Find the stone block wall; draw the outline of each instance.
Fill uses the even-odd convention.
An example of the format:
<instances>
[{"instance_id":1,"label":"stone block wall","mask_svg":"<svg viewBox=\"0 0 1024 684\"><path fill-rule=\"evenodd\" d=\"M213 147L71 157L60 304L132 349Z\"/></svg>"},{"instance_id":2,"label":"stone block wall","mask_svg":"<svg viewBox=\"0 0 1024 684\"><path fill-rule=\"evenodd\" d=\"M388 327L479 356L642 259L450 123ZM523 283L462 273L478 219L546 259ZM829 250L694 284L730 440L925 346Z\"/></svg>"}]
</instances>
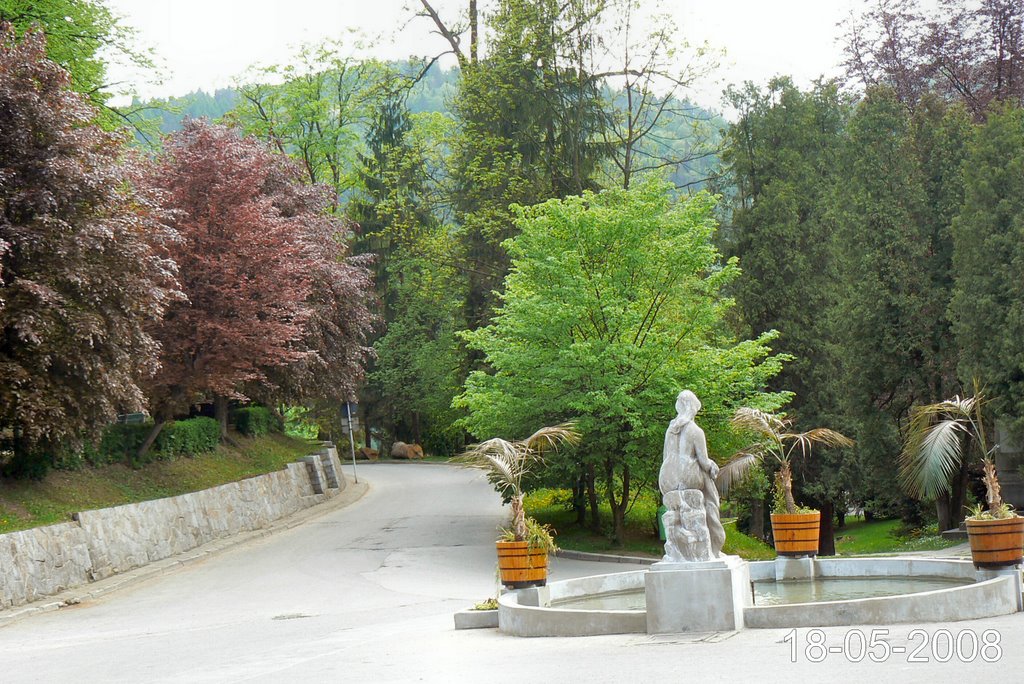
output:
<instances>
[{"instance_id":1,"label":"stone block wall","mask_svg":"<svg viewBox=\"0 0 1024 684\"><path fill-rule=\"evenodd\" d=\"M336 451L332 445L325 445L320 452L299 462L290 464L283 470L200 491L167 498L77 513L71 522L0 535L0 609L20 605L193 549L214 540L266 527L277 520L335 496L347 486ZM320 494L314 491L314 475L319 481Z\"/></svg>"}]
</instances>

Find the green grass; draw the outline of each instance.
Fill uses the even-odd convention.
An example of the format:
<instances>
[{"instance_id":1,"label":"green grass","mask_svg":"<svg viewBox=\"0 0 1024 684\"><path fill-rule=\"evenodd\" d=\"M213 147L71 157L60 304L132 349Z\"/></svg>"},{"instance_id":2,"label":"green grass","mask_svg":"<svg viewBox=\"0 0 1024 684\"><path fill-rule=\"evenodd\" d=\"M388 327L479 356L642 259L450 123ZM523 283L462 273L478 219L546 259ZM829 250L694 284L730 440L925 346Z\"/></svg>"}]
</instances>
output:
<instances>
[{"instance_id":1,"label":"green grass","mask_svg":"<svg viewBox=\"0 0 1024 684\"><path fill-rule=\"evenodd\" d=\"M836 528L835 533L837 555L854 555L884 553L899 553L911 551L937 550L956 545L959 541L944 539L935 527L905 533L900 520L889 520L866 522L862 519L854 518L847 518L847 524L842 528Z\"/></svg>"},{"instance_id":2,"label":"green grass","mask_svg":"<svg viewBox=\"0 0 1024 684\"><path fill-rule=\"evenodd\" d=\"M658 538L656 523L657 506L653 494L641 497L633 506L626 518L626 537L622 545L614 545L609 529L598 533L576 524L574 512L567 507L571 494L566 490L542 489L528 495L525 502L527 512L541 523L551 525L557 533L556 541L560 548L584 552L605 553L661 558L664 554L664 543ZM749 560L763 560L775 558L775 552L771 547L738 531L733 521L725 521L726 541L723 549L725 553L738 555ZM606 504L601 504L601 519L610 525L611 513Z\"/></svg>"},{"instance_id":3,"label":"green grass","mask_svg":"<svg viewBox=\"0 0 1024 684\"><path fill-rule=\"evenodd\" d=\"M286 464L312 452L307 441L279 434L252 439L233 434L239 449L220 446L216 451L191 458L156 461L136 470L118 463L98 468L86 467L76 471L51 471L41 482L0 480L0 534L69 520L74 512L124 504L187 493L281 469Z\"/></svg>"}]
</instances>

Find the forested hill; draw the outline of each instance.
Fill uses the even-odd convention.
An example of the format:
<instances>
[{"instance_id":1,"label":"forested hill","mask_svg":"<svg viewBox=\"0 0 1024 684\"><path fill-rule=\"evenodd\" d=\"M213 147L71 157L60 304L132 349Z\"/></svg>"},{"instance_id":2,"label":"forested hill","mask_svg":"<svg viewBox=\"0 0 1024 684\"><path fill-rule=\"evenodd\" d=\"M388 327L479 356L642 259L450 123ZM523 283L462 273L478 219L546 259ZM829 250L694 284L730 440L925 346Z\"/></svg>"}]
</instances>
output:
<instances>
[{"instance_id":1,"label":"forested hill","mask_svg":"<svg viewBox=\"0 0 1024 684\"><path fill-rule=\"evenodd\" d=\"M176 98L133 103L133 106L148 123L149 130L157 129L163 134L180 130L183 119L205 117L215 122L236 107L240 100L239 92L231 88L222 88L210 93L200 90ZM695 106L689 107L689 117L664 117L658 124L658 139L671 141L683 151L698 148L717 149L717 138L728 123L717 114ZM446 69L434 64L412 89L406 101L407 108L412 114L434 112L450 114L449 104L457 93L459 73L456 67ZM706 156L693 158L669 176L678 187L700 187L705 179L713 175L719 164L717 153ZM708 146L708 135L715 140ZM691 154L684 154L679 157L691 158Z\"/></svg>"}]
</instances>

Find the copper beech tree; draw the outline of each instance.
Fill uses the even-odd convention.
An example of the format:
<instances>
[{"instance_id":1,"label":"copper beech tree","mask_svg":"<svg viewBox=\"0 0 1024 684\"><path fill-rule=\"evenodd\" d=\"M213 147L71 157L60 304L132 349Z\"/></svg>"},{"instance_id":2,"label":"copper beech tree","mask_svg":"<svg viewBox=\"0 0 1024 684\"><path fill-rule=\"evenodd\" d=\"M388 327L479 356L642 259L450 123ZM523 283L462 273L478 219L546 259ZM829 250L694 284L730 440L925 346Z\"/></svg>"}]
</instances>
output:
<instances>
[{"instance_id":1,"label":"copper beech tree","mask_svg":"<svg viewBox=\"0 0 1024 684\"><path fill-rule=\"evenodd\" d=\"M155 366L158 347L147 330L175 295L173 263L153 249L172 249L173 232L164 224L157 198L132 182L138 176L136 163L124 160L125 136L103 131L93 123L97 111L72 89L69 74L47 58L44 36L30 31L18 42L9 26L0 25L0 451L13 452L16 474L42 474L55 450L93 436L120 411L137 410L142 406L141 376Z\"/></svg>"},{"instance_id":2,"label":"copper beech tree","mask_svg":"<svg viewBox=\"0 0 1024 684\"><path fill-rule=\"evenodd\" d=\"M161 366L147 388L156 425L139 452L147 450L167 420L191 404L212 399L225 436L228 399L245 399L244 386L270 384L268 373L304 366L320 355L321 329L335 299L323 296L324 283L339 267L340 249L329 248L341 226L323 212L327 198L322 190L302 186L298 169L290 160L232 129L192 119L167 139L152 174L153 186L164 192L181 240L169 247L169 255L179 266L179 282L189 301L173 304L153 332L162 345ZM365 300L365 276L349 279L351 302ZM358 364L349 364L345 368L358 374Z\"/></svg>"}]
</instances>

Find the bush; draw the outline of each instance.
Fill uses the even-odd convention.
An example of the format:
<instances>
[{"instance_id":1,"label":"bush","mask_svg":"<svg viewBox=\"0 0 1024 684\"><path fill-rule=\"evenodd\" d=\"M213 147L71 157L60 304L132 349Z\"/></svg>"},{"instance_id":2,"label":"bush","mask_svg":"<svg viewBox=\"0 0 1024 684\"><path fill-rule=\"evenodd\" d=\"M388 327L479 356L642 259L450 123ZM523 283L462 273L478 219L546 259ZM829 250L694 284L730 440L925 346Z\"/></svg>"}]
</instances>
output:
<instances>
[{"instance_id":1,"label":"bush","mask_svg":"<svg viewBox=\"0 0 1024 684\"><path fill-rule=\"evenodd\" d=\"M123 462L133 457L153 427L151 423L142 423L124 424L120 423L108 426L104 431L102 438L97 446L87 445L83 450L83 455L86 461L95 466L118 462Z\"/></svg>"},{"instance_id":2,"label":"bush","mask_svg":"<svg viewBox=\"0 0 1024 684\"><path fill-rule=\"evenodd\" d=\"M9 459L3 463L0 472L5 477L12 479L27 480L41 480L45 477L51 466L51 459L43 454L35 452L18 451L13 453Z\"/></svg>"},{"instance_id":3,"label":"bush","mask_svg":"<svg viewBox=\"0 0 1024 684\"><path fill-rule=\"evenodd\" d=\"M160 458L165 458L181 455L192 456L215 450L220 440L220 425L216 419L205 417L198 417L185 420L169 422L163 429L154 444L154 450ZM148 431L153 426L146 426Z\"/></svg>"},{"instance_id":4,"label":"bush","mask_svg":"<svg viewBox=\"0 0 1024 684\"><path fill-rule=\"evenodd\" d=\"M251 406L238 409L234 412L234 421L237 429L241 434L251 437L258 437L273 431L279 431L278 421L267 408L260 406Z\"/></svg>"}]
</instances>

